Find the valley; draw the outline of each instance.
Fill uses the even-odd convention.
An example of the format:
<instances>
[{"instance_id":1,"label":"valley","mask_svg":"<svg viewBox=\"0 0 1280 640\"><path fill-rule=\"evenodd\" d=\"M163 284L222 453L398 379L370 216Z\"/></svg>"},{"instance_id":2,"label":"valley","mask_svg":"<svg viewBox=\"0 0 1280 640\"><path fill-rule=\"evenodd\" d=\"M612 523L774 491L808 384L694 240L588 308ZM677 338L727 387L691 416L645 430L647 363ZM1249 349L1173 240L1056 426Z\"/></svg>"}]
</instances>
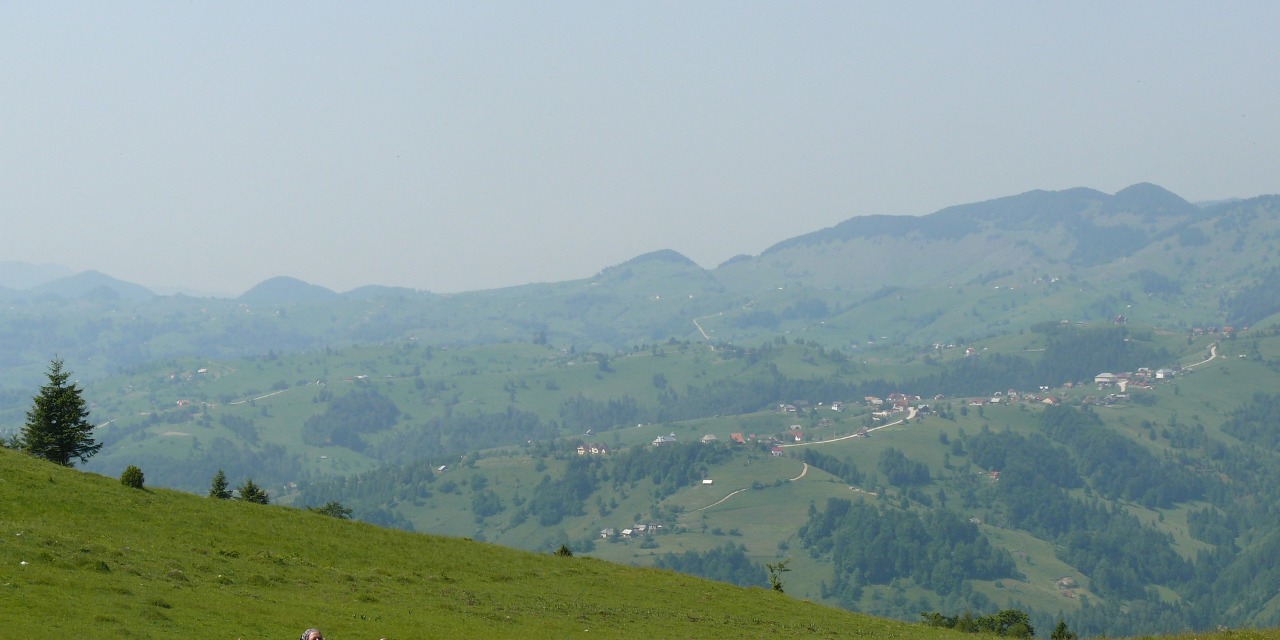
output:
<instances>
[{"instance_id":1,"label":"valley","mask_svg":"<svg viewBox=\"0 0 1280 640\"><path fill-rule=\"evenodd\" d=\"M1280 273L1268 266L1280 234L1280 199L1271 196L1198 207L1152 185L1137 185L1111 196L1090 190L1034 192L917 217L859 218L708 270L669 250L647 254L582 280L449 295L371 287L340 294L282 277L232 300L149 295L99 278L77 295L8 291L0 318L0 430L15 434L48 354L56 351L80 375L103 448L85 469L111 477L136 464L152 484L203 495L219 469L235 484L252 477L278 504L309 508L337 500L368 523L540 552L560 549L621 564L672 569L767 589L768 566L783 563L788 595L881 616L917 621L920 613L1021 609L1043 630L1061 618L1084 635L1131 635L1199 628L1280 626L1280 604L1269 589L1280 478L1277 383L1280 379Z\"/></svg>"}]
</instances>

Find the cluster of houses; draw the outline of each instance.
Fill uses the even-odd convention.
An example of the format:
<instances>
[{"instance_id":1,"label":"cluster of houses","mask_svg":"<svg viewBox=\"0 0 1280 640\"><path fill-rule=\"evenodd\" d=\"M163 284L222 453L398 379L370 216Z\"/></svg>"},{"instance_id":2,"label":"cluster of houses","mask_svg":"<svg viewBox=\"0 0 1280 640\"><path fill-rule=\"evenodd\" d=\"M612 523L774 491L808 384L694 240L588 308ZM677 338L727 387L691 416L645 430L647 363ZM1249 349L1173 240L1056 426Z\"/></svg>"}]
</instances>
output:
<instances>
[{"instance_id":1,"label":"cluster of houses","mask_svg":"<svg viewBox=\"0 0 1280 640\"><path fill-rule=\"evenodd\" d=\"M1172 369L1159 368L1154 371L1148 368L1140 368L1135 372L1127 372L1115 374L1107 372L1099 373L1094 377L1094 381L1101 389L1114 386L1120 389L1121 393L1125 392L1130 385L1138 388L1149 389L1154 382L1169 380L1173 378L1181 372L1180 366Z\"/></svg>"},{"instance_id":2,"label":"cluster of houses","mask_svg":"<svg viewBox=\"0 0 1280 640\"><path fill-rule=\"evenodd\" d=\"M927 409L927 405L920 405L922 398L917 395L909 395L902 393L891 393L884 399L874 396L864 396L864 401L872 410L872 419L881 422L886 421L896 414L907 412L914 403Z\"/></svg>"},{"instance_id":3,"label":"cluster of houses","mask_svg":"<svg viewBox=\"0 0 1280 640\"><path fill-rule=\"evenodd\" d=\"M1061 596L1067 598L1074 599L1077 597L1076 590L1079 586L1076 580L1070 576L1065 576L1055 581L1055 585L1058 589Z\"/></svg>"},{"instance_id":4,"label":"cluster of houses","mask_svg":"<svg viewBox=\"0 0 1280 640\"><path fill-rule=\"evenodd\" d=\"M1021 392L1011 389L1004 392L999 391L992 393L989 397L975 398L968 399L967 404L973 406L1012 404L1021 402L1032 403L1039 403L1049 405L1056 405L1061 402L1053 395L1040 395L1035 393ZM1047 391L1049 387L1041 387L1040 391Z\"/></svg>"},{"instance_id":5,"label":"cluster of houses","mask_svg":"<svg viewBox=\"0 0 1280 640\"><path fill-rule=\"evenodd\" d=\"M585 444L580 444L577 448L578 455L606 455L610 453L610 450L607 444L599 443L587 443Z\"/></svg>"},{"instance_id":6,"label":"cluster of houses","mask_svg":"<svg viewBox=\"0 0 1280 640\"><path fill-rule=\"evenodd\" d=\"M1134 372L1113 373L1105 372L1097 374L1093 381L1101 390L1114 387L1120 391L1101 398L1089 396L1084 399L1086 404L1110 404L1126 400L1128 388L1149 389L1154 383L1171 379L1180 373L1180 366L1169 369L1140 368ZM932 409L922 396L896 392L885 397L867 396L862 400L872 409L871 417L878 422L886 422L914 408L917 415L930 414ZM1021 392L1014 389L993 392L989 396L959 399L971 406L1029 403L1060 405L1060 399L1046 393L1050 388L1042 385L1038 392ZM770 453L775 456L783 454L782 444L803 442L806 436L801 424L792 424L787 431L775 435L761 436L754 434L730 433L731 444L743 445L761 443L770 447ZM777 403L777 411L786 414L812 410L814 406L809 401L798 400L792 403ZM577 446L578 455L606 455L610 453L609 447L601 443L588 443ZM651 443L655 448L678 442L675 433L657 436ZM828 404L819 401L816 406L836 412L844 411L844 403L838 401ZM698 440L704 444L719 442L719 437L714 434L706 434ZM829 418L822 418L816 423L819 428L833 425ZM867 436L869 430L864 426L855 436ZM946 399L941 394L931 398L936 401ZM1066 389L1074 388L1074 384L1069 382L1063 385ZM1222 327L1222 331L1229 331L1232 327Z\"/></svg>"},{"instance_id":7,"label":"cluster of houses","mask_svg":"<svg viewBox=\"0 0 1280 640\"><path fill-rule=\"evenodd\" d=\"M621 540L632 539L651 536L660 534L664 532L665 528L661 523L647 523L643 524L635 524L630 527L619 530L612 527L603 528L599 533L601 538L607 540Z\"/></svg>"},{"instance_id":8,"label":"cluster of houses","mask_svg":"<svg viewBox=\"0 0 1280 640\"><path fill-rule=\"evenodd\" d=\"M808 411L813 407L807 400L798 400L793 403L780 403L776 406L781 413L796 413L802 411ZM821 407L827 406L830 410L837 412L843 411L843 402L835 401L828 406L823 402L819 402L816 406Z\"/></svg>"},{"instance_id":9,"label":"cluster of houses","mask_svg":"<svg viewBox=\"0 0 1280 640\"><path fill-rule=\"evenodd\" d=\"M1196 327L1191 329L1190 333L1195 336L1212 335L1216 335L1220 334L1229 336L1237 330L1232 326L1219 326L1213 325L1204 327ZM1247 330L1249 327L1245 327L1241 330Z\"/></svg>"}]
</instances>

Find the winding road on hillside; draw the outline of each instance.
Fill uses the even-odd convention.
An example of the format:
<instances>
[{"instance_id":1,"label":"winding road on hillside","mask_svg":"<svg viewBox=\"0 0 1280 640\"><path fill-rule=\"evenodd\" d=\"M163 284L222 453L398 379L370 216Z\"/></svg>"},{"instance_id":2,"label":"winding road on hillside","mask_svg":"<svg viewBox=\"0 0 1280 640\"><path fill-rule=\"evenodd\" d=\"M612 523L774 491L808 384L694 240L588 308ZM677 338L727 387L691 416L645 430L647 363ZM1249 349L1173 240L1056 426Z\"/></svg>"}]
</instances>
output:
<instances>
[{"instance_id":1,"label":"winding road on hillside","mask_svg":"<svg viewBox=\"0 0 1280 640\"><path fill-rule=\"evenodd\" d=\"M807 463L803 463L803 467L801 473L795 477L788 480L790 482L794 482L799 480L804 477L807 473L809 469L809 465Z\"/></svg>"},{"instance_id":2,"label":"winding road on hillside","mask_svg":"<svg viewBox=\"0 0 1280 640\"><path fill-rule=\"evenodd\" d=\"M1210 346L1210 354L1208 358L1202 361L1182 367L1185 369L1192 369L1198 366L1208 363L1217 357L1217 349L1218 345L1216 343Z\"/></svg>"},{"instance_id":3,"label":"winding road on hillside","mask_svg":"<svg viewBox=\"0 0 1280 640\"><path fill-rule=\"evenodd\" d=\"M692 319L692 321L704 340L710 341L711 339L710 335L704 330L699 321L702 320L723 315L723 311L718 313Z\"/></svg>"},{"instance_id":4,"label":"winding road on hillside","mask_svg":"<svg viewBox=\"0 0 1280 640\"><path fill-rule=\"evenodd\" d=\"M734 496L747 490L747 488L740 488L730 493L716 502L697 509L692 510L686 513L694 513L720 505Z\"/></svg>"},{"instance_id":5,"label":"winding road on hillside","mask_svg":"<svg viewBox=\"0 0 1280 640\"><path fill-rule=\"evenodd\" d=\"M778 445L784 448L828 444L859 437L859 433L848 435L828 440L804 442ZM918 411L913 407L908 410L906 418L867 429L867 433L877 430L901 424L907 420L913 419Z\"/></svg>"},{"instance_id":6,"label":"winding road on hillside","mask_svg":"<svg viewBox=\"0 0 1280 640\"><path fill-rule=\"evenodd\" d=\"M228 405L237 405L267 398L284 393L290 389L283 389L253 398L229 402Z\"/></svg>"},{"instance_id":7,"label":"winding road on hillside","mask_svg":"<svg viewBox=\"0 0 1280 640\"><path fill-rule=\"evenodd\" d=\"M819 444L829 444L838 442L852 438L858 438L858 434L850 434L827 440L815 440L815 442L802 442L791 444L780 444L780 447L812 447ZM891 426L900 425L904 422L915 418L915 407L910 407L904 419L891 422L868 429L866 433L871 433ZM738 489L715 502L711 503L704 507L700 507L685 513L697 513L713 507L717 507L736 495L745 492L746 488ZM1184 366L1183 369L1196 369L1196 367L1210 362L1217 357L1217 344L1213 344L1208 351L1208 357L1203 360L1191 365ZM805 461L804 466L800 471L800 474L787 481L790 483L794 483L809 473L809 463ZM698 323L698 320L694 320L694 324L698 329L704 338L710 339Z\"/></svg>"},{"instance_id":8,"label":"winding road on hillside","mask_svg":"<svg viewBox=\"0 0 1280 640\"><path fill-rule=\"evenodd\" d=\"M778 445L784 447L810 446L832 443L859 437L857 433L828 440ZM685 513L696 513L722 504L731 498L747 490L747 488L739 488L713 503ZM879 426L867 429L867 433L877 430L901 424L915 417L917 412L916 408L910 408L905 418ZM788 480L788 482L795 482L806 476L809 469L808 463L803 463L803 468L799 475Z\"/></svg>"},{"instance_id":9,"label":"winding road on hillside","mask_svg":"<svg viewBox=\"0 0 1280 640\"><path fill-rule=\"evenodd\" d=\"M692 510L686 513L694 513L720 505L736 495L748 489L746 488L740 488L730 493L716 502L697 509ZM806 476L810 466L806 463L802 463L803 467L799 475L789 479L788 482L794 482L799 480Z\"/></svg>"}]
</instances>

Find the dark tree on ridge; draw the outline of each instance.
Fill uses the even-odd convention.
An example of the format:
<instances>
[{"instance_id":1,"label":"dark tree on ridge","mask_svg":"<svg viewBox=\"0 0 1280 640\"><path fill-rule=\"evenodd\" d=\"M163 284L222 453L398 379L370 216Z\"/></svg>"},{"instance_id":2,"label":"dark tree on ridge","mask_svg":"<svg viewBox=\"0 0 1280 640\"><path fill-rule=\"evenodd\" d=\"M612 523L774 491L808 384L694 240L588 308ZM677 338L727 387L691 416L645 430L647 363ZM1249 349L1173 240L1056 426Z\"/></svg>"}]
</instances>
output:
<instances>
[{"instance_id":1,"label":"dark tree on ridge","mask_svg":"<svg viewBox=\"0 0 1280 640\"><path fill-rule=\"evenodd\" d=\"M33 400L33 406L27 413L27 421L21 433L21 448L29 454L69 467L74 466L74 459L84 462L98 452L103 444L95 442L92 433L94 426L88 421L89 411L82 396L82 390L74 383L67 384L71 373L63 370L63 362L55 358L47 371L48 383L43 386Z\"/></svg>"}]
</instances>

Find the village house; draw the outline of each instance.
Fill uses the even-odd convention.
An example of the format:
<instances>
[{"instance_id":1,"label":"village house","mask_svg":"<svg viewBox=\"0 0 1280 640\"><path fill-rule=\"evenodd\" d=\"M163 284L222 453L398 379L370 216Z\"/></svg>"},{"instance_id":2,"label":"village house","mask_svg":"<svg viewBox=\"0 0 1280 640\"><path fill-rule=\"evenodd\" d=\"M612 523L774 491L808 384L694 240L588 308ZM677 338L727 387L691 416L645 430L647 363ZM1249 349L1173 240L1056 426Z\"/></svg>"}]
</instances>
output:
<instances>
[{"instance_id":1,"label":"village house","mask_svg":"<svg viewBox=\"0 0 1280 640\"><path fill-rule=\"evenodd\" d=\"M904 410L909 406L910 398L904 394L900 393L892 393L887 397L887 401L892 404L895 409Z\"/></svg>"},{"instance_id":2,"label":"village house","mask_svg":"<svg viewBox=\"0 0 1280 640\"><path fill-rule=\"evenodd\" d=\"M669 435L665 436L659 436L653 440L652 444L656 447L677 442L674 432Z\"/></svg>"},{"instance_id":3,"label":"village house","mask_svg":"<svg viewBox=\"0 0 1280 640\"><path fill-rule=\"evenodd\" d=\"M718 441L718 437L713 434L706 434L699 440L703 444L708 444L713 443Z\"/></svg>"}]
</instances>

